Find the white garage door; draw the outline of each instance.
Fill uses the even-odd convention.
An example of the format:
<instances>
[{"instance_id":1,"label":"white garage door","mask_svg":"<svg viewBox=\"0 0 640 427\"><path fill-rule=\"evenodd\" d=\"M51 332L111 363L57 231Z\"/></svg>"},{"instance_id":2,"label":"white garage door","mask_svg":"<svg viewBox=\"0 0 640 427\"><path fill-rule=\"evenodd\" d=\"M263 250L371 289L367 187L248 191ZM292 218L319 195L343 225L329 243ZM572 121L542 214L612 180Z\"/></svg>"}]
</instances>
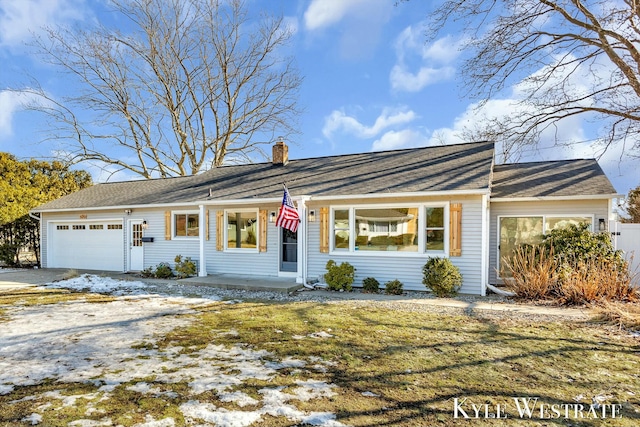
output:
<instances>
[{"instance_id":1,"label":"white garage door","mask_svg":"<svg viewBox=\"0 0 640 427\"><path fill-rule=\"evenodd\" d=\"M122 221L104 221L100 222L57 222L49 224L48 268L67 268L114 271L123 271L124 261L124 237Z\"/></svg>"}]
</instances>

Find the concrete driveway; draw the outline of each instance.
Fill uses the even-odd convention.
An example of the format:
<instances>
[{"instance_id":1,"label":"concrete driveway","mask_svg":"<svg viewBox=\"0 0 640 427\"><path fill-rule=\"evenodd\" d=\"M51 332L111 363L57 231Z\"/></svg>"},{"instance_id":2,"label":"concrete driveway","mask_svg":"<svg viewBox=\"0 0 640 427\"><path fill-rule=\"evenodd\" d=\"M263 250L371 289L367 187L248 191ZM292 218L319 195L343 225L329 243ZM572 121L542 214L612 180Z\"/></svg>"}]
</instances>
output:
<instances>
[{"instance_id":1,"label":"concrete driveway","mask_svg":"<svg viewBox=\"0 0 640 427\"><path fill-rule=\"evenodd\" d=\"M5 289L29 287L42 285L63 279L64 275L68 270L66 269L6 269L2 268L0 271L0 291Z\"/></svg>"}]
</instances>

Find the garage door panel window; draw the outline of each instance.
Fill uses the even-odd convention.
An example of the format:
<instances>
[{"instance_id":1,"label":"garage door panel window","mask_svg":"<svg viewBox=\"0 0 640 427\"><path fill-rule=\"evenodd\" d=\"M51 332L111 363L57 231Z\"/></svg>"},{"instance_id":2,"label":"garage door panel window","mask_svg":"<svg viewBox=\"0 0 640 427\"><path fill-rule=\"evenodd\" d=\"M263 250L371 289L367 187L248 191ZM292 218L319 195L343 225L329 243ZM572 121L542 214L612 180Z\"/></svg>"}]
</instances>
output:
<instances>
[{"instance_id":1,"label":"garage door panel window","mask_svg":"<svg viewBox=\"0 0 640 427\"><path fill-rule=\"evenodd\" d=\"M182 213L174 215L174 237L199 237L199 214L195 213Z\"/></svg>"},{"instance_id":2,"label":"garage door panel window","mask_svg":"<svg viewBox=\"0 0 640 427\"><path fill-rule=\"evenodd\" d=\"M57 230L69 230L69 226L67 225L57 225Z\"/></svg>"},{"instance_id":3,"label":"garage door panel window","mask_svg":"<svg viewBox=\"0 0 640 427\"><path fill-rule=\"evenodd\" d=\"M122 230L123 228L122 224L108 224L107 226L108 230Z\"/></svg>"},{"instance_id":4,"label":"garage door panel window","mask_svg":"<svg viewBox=\"0 0 640 427\"><path fill-rule=\"evenodd\" d=\"M73 230L85 230L86 228L86 226L84 225L79 225L77 224L72 226Z\"/></svg>"},{"instance_id":5,"label":"garage door panel window","mask_svg":"<svg viewBox=\"0 0 640 427\"><path fill-rule=\"evenodd\" d=\"M90 230L100 230L104 229L104 225L102 224L91 224L89 227Z\"/></svg>"}]
</instances>

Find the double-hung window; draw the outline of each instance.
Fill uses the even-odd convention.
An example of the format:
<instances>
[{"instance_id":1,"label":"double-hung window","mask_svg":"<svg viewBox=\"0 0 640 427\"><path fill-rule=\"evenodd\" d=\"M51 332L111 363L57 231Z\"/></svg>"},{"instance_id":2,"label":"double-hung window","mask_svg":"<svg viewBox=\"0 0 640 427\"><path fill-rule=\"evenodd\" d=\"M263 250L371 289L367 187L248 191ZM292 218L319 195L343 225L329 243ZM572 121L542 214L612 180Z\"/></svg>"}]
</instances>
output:
<instances>
[{"instance_id":1,"label":"double-hung window","mask_svg":"<svg viewBox=\"0 0 640 427\"><path fill-rule=\"evenodd\" d=\"M426 240L426 251L445 251L445 207L426 207L426 235L425 233Z\"/></svg>"},{"instance_id":2,"label":"double-hung window","mask_svg":"<svg viewBox=\"0 0 640 427\"><path fill-rule=\"evenodd\" d=\"M199 214L197 213L183 212L185 213L174 213L174 237L199 237Z\"/></svg>"},{"instance_id":3,"label":"double-hung window","mask_svg":"<svg viewBox=\"0 0 640 427\"><path fill-rule=\"evenodd\" d=\"M335 209L333 212L333 248L337 251L348 251L350 247L350 237L352 234L350 231L350 209Z\"/></svg>"}]
</instances>

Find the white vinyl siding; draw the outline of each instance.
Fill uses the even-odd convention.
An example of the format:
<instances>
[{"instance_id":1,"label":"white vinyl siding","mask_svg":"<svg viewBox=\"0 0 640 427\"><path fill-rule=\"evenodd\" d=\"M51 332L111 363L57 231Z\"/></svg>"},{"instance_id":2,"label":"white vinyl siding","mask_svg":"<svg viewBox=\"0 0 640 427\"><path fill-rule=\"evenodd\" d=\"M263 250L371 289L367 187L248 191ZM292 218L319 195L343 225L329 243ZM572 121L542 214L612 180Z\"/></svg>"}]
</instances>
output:
<instances>
[{"instance_id":1,"label":"white vinyl siding","mask_svg":"<svg viewBox=\"0 0 640 427\"><path fill-rule=\"evenodd\" d=\"M495 202L491 203L490 208L489 253L489 283L496 284L502 283L497 274L498 260L498 217L522 217L541 216L552 217L581 216L594 218L594 224L596 227L600 218L607 220L609 215L608 209L608 200L571 200L555 201Z\"/></svg>"},{"instance_id":2,"label":"white vinyl siding","mask_svg":"<svg viewBox=\"0 0 640 427\"><path fill-rule=\"evenodd\" d=\"M400 280L404 285L404 290L428 291L422 283L422 269L429 256L439 256L435 254L419 253L413 253L409 256L400 256L391 252L370 255L362 252L344 252L320 253L320 221L309 222L308 239L308 278L312 279L318 277L326 272L325 265L331 259L338 263L348 262L356 268L355 287L361 287L363 278L374 277L382 284L388 281L396 279ZM450 260L459 267L463 277L462 293L471 294L482 294L482 202L480 196L472 197L454 198L447 200L417 200L414 204L433 206L446 203L462 203L462 255L458 257L451 257ZM313 205L308 208L317 210L326 205Z\"/></svg>"},{"instance_id":3,"label":"white vinyl siding","mask_svg":"<svg viewBox=\"0 0 640 427\"><path fill-rule=\"evenodd\" d=\"M280 229L276 227L274 223L267 221L267 250L263 252L248 250L234 250L216 251L216 231L217 227L216 218L217 218L216 211L226 209L223 207L215 207L207 206L210 212L209 221L210 239L205 242L206 269L208 274L230 274L264 276L278 276L279 236ZM274 212L278 208L274 206L261 207L259 208ZM228 212L243 210L236 207L227 207ZM251 212L258 212L257 208Z\"/></svg>"}]
</instances>

